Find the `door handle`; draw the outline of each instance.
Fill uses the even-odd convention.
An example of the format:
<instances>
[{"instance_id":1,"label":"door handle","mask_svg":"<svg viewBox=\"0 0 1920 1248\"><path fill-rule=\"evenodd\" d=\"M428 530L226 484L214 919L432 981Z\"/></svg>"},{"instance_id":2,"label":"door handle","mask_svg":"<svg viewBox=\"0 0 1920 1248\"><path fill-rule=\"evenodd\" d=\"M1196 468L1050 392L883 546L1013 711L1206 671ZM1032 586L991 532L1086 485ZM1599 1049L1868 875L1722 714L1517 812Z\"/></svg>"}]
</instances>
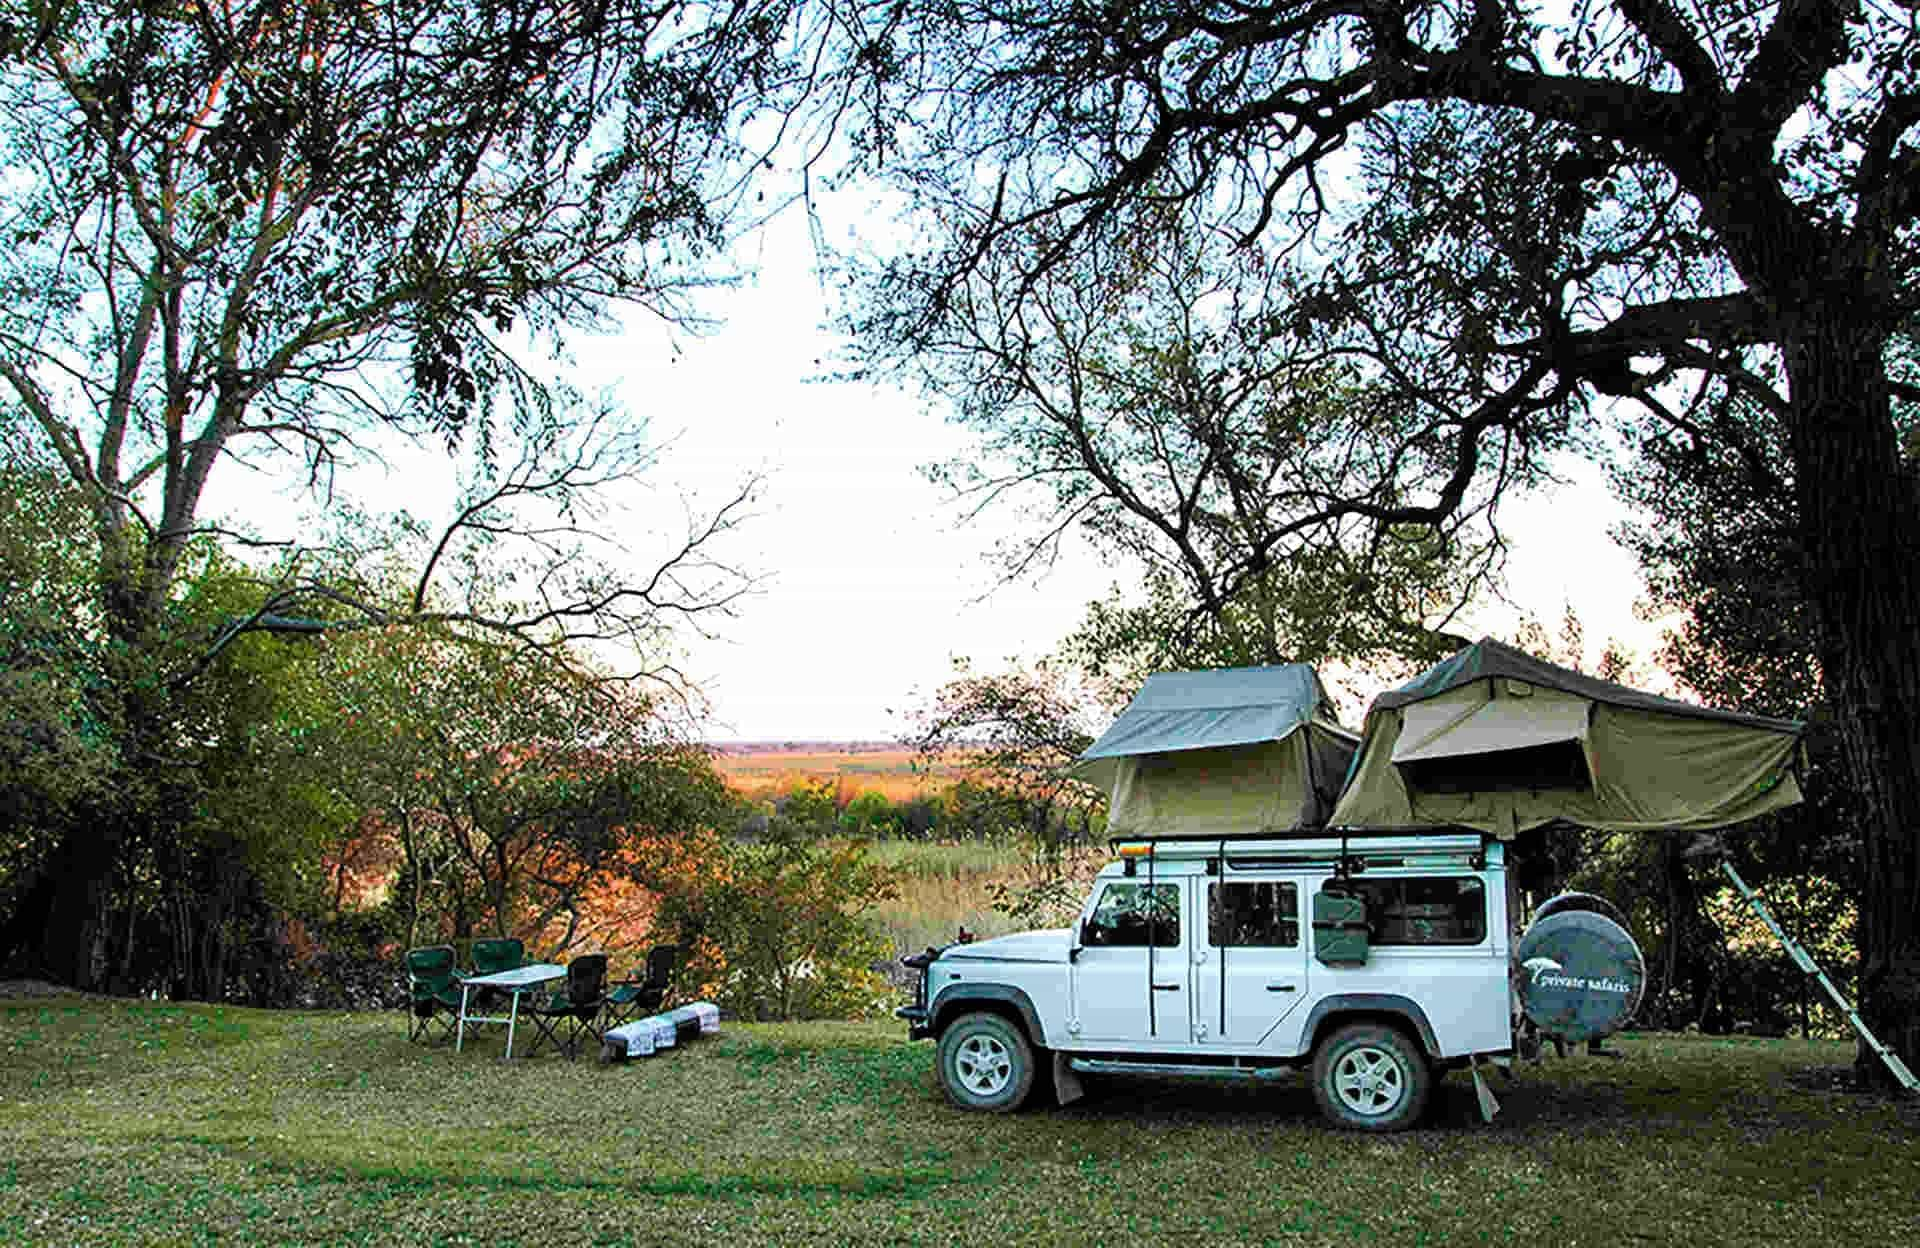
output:
<instances>
[{"instance_id":1,"label":"door handle","mask_svg":"<svg viewBox=\"0 0 1920 1248\"><path fill-rule=\"evenodd\" d=\"M1296 991L1297 986L1293 984L1284 984L1270 983L1266 986L1266 990L1270 992L1292 992Z\"/></svg>"},{"instance_id":2,"label":"door handle","mask_svg":"<svg viewBox=\"0 0 1920 1248\"><path fill-rule=\"evenodd\" d=\"M1153 984L1151 988L1155 991L1178 991L1182 988L1180 984L1174 983L1172 984Z\"/></svg>"}]
</instances>

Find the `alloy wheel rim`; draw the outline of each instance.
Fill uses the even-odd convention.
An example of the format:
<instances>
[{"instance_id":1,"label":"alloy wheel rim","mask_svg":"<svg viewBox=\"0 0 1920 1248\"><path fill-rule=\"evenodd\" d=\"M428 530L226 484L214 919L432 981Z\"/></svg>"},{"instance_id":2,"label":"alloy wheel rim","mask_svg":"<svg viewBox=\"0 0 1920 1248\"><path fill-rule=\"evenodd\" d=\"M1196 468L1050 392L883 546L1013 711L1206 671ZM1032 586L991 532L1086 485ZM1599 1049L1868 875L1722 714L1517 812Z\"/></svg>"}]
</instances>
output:
<instances>
[{"instance_id":1,"label":"alloy wheel rim","mask_svg":"<svg viewBox=\"0 0 1920 1248\"><path fill-rule=\"evenodd\" d=\"M1366 1046L1357 1048L1341 1057L1334 1071L1335 1090L1343 1103L1354 1112L1371 1117L1389 1113L1405 1095L1406 1086L1403 1069L1390 1053L1378 1047Z\"/></svg>"},{"instance_id":2,"label":"alloy wheel rim","mask_svg":"<svg viewBox=\"0 0 1920 1248\"><path fill-rule=\"evenodd\" d=\"M954 1065L960 1084L976 1096L993 1096L1005 1089L1011 1081L1013 1063L1011 1051L995 1037L978 1035L965 1039L956 1052Z\"/></svg>"}]
</instances>

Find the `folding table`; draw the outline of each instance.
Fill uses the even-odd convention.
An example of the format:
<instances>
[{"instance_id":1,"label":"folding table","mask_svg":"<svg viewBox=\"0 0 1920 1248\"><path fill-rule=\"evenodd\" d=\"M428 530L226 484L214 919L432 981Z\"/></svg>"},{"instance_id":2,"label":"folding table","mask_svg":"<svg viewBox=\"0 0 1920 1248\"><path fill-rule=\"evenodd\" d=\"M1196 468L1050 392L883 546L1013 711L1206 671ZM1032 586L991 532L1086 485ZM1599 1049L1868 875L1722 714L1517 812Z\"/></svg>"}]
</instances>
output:
<instances>
[{"instance_id":1,"label":"folding table","mask_svg":"<svg viewBox=\"0 0 1920 1248\"><path fill-rule=\"evenodd\" d=\"M463 980L460 1015L456 1038L456 1052L460 1051L467 1023L506 1022L509 1028L505 1057L511 1059L520 996L541 984L566 977L567 971L563 965L539 963ZM498 988L508 991L513 998L508 1016L488 1016L469 1013L469 1005L473 990L478 988Z\"/></svg>"}]
</instances>

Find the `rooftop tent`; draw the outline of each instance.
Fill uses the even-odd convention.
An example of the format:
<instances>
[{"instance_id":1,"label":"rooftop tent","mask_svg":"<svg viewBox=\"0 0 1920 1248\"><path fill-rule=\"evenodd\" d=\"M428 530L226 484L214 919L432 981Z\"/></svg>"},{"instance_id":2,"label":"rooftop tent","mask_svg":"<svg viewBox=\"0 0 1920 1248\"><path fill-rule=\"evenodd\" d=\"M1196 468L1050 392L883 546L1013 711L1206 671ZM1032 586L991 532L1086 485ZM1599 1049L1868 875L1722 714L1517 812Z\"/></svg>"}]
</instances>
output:
<instances>
[{"instance_id":1,"label":"rooftop tent","mask_svg":"<svg viewBox=\"0 0 1920 1248\"><path fill-rule=\"evenodd\" d=\"M1793 770L1802 724L1700 707L1582 675L1485 638L1375 701L1369 710L1359 756L1332 818L1335 825L1393 828L1465 825L1505 837L1558 820L1609 831L1698 830L1727 826L1801 800Z\"/></svg>"},{"instance_id":2,"label":"rooftop tent","mask_svg":"<svg viewBox=\"0 0 1920 1248\"><path fill-rule=\"evenodd\" d=\"M1303 663L1273 666L1162 673L1151 676L1110 729L1079 757L1073 772L1110 792L1109 829L1116 835L1222 834L1267 831L1323 824L1349 768L1359 738L1339 725L1315 670Z\"/></svg>"}]
</instances>

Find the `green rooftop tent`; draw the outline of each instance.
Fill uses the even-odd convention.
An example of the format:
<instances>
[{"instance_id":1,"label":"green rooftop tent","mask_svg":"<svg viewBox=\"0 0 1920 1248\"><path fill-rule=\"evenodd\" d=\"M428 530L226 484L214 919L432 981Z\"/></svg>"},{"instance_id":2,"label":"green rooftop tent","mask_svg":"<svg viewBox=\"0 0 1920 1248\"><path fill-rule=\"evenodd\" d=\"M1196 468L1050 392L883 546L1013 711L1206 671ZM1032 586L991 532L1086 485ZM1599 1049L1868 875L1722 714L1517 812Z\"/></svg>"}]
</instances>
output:
<instances>
[{"instance_id":1,"label":"green rooftop tent","mask_svg":"<svg viewBox=\"0 0 1920 1248\"><path fill-rule=\"evenodd\" d=\"M1692 831L1725 827L1802 800L1793 769L1804 726L1797 722L1703 708L1583 675L1485 638L1374 701L1368 712L1358 759L1331 819L1335 825L1378 828L1473 827L1504 838L1559 820L1605 831Z\"/></svg>"},{"instance_id":2,"label":"green rooftop tent","mask_svg":"<svg viewBox=\"0 0 1920 1248\"><path fill-rule=\"evenodd\" d=\"M1272 831L1324 824L1350 766L1359 738L1341 726L1314 669L1302 663L1272 666L1161 673L1151 676L1110 729L1078 757L1074 774L1109 791L1109 829L1114 835L1161 836Z\"/></svg>"}]
</instances>

